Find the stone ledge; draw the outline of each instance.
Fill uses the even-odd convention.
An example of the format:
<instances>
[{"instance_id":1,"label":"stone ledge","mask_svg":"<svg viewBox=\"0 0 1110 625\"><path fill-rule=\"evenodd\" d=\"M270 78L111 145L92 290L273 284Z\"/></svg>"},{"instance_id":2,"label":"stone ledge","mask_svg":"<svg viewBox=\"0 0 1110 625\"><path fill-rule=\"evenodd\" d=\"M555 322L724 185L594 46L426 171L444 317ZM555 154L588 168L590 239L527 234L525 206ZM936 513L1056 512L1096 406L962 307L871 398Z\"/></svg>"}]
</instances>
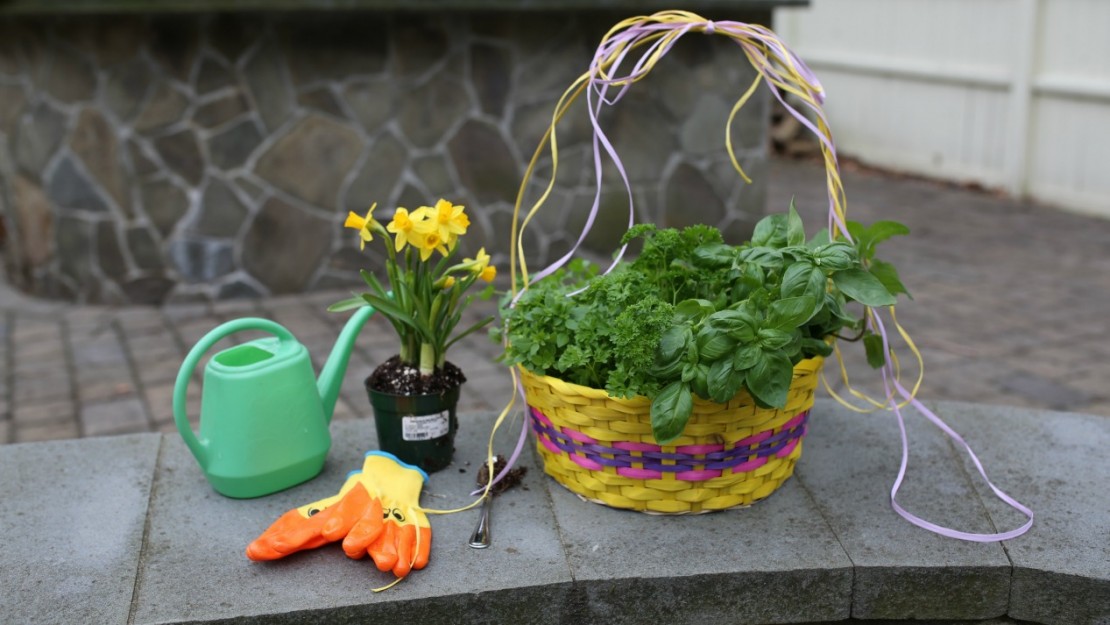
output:
<instances>
[{"instance_id":1,"label":"stone ledge","mask_svg":"<svg viewBox=\"0 0 1110 625\"><path fill-rule=\"evenodd\" d=\"M391 580L364 561L351 561L332 546L266 564L248 562L241 551L271 520L295 505L331 494L375 439L371 420L334 423L334 446L321 478L258 500L231 500L213 493L177 436L153 434L0 447L0 492L9 511L0 521L7 548L0 553L0 590L13 600L4 614L14 622L183 623L299 623L389 619L428 623L626 623L665 619L670 622L828 623L865 618L874 624L920 618L932 623L980 622L1001 625L1019 619L1053 625L1106 623L1110 618L1110 524L1105 512L1110 466L1099 453L1110 446L1110 421L1100 417L949 403L937 409L976 448L998 486L1038 512L1038 522L1028 534L1005 544L974 544L940 538L904 522L892 512L886 499L898 462L897 426L889 414L859 416L824 400L817 405L798 474L771 498L749 509L694 517L655 517L614 510L581 501L543 475L531 453L525 457L531 469L523 484L494 503L494 546L482 552L464 547L476 513L432 517L435 534L431 564L386 593L369 592ZM933 521L976 532L1013 527L1021 517L994 504L938 431L910 416L911 464L900 502ZM466 503L492 414L464 416L455 464L432 477L421 501L428 507L449 508ZM505 450L517 433L504 430L496 448Z\"/></svg>"},{"instance_id":2,"label":"stone ledge","mask_svg":"<svg viewBox=\"0 0 1110 625\"><path fill-rule=\"evenodd\" d=\"M314 11L365 10L417 12L446 11L482 11L493 10L510 12L529 11L628 10L639 13L673 8L673 3L641 0L8 0L0 3L0 15L119 13L187 13L229 11ZM699 0L682 7L703 10L765 10L777 7L809 5L809 0Z\"/></svg>"}]
</instances>

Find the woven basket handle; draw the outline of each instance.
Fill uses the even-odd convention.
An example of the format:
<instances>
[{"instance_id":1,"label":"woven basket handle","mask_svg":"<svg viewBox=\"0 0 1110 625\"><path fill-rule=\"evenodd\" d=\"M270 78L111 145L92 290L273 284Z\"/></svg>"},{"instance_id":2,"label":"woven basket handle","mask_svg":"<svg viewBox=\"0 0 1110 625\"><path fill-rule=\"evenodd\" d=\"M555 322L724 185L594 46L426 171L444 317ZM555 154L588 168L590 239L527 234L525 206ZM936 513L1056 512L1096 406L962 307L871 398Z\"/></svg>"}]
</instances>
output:
<instances>
[{"instance_id":1,"label":"woven basket handle","mask_svg":"<svg viewBox=\"0 0 1110 625\"><path fill-rule=\"evenodd\" d=\"M734 153L729 130L736 115L764 80L772 87L771 91L784 107L818 138L824 158L829 200L828 226L831 235L849 237L845 221L845 202L834 145L822 107L824 91L815 75L772 31L762 26L730 21L714 22L687 11L663 11L650 16L631 18L617 24L602 39L588 70L574 81L558 101L549 126L535 152L523 178L515 204L512 224L511 259L512 290L515 298L530 284L554 272L573 258L593 225L600 209L603 151L614 164L628 194L629 228L634 224L634 203L631 185L620 158L598 120L602 107L616 104L634 83L644 78L681 37L690 32L724 36L738 45L757 73L754 81L733 107L725 125L725 143L732 164L741 177L749 182ZM554 186L558 165L557 124L584 92L591 126L596 189L590 212L582 231L571 249L560 258L534 274L529 274L522 245L523 233L549 196ZM545 147L552 160L552 175L544 191L522 220L520 215L525 193ZM782 93L792 93L814 120L787 102ZM606 273L619 263L626 248L622 246Z\"/></svg>"}]
</instances>

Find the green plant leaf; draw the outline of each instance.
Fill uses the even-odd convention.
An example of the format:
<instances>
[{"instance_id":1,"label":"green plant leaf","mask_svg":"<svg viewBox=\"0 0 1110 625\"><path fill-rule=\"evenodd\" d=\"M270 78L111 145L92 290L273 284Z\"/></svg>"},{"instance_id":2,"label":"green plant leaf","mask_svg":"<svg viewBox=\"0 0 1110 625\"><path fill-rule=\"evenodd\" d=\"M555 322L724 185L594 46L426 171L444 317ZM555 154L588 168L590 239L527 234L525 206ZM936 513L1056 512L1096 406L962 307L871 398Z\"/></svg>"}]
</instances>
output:
<instances>
[{"instance_id":1,"label":"green plant leaf","mask_svg":"<svg viewBox=\"0 0 1110 625\"><path fill-rule=\"evenodd\" d=\"M896 296L900 293L905 294L912 300L912 296L908 291L901 281L895 267L891 264L877 259L873 259L868 269L871 274L876 277L891 294Z\"/></svg>"},{"instance_id":2,"label":"green plant leaf","mask_svg":"<svg viewBox=\"0 0 1110 625\"><path fill-rule=\"evenodd\" d=\"M833 346L824 340L810 337L802 338L801 345L801 349L804 355L809 356L818 355L826 358L832 355L833 351Z\"/></svg>"},{"instance_id":3,"label":"green plant leaf","mask_svg":"<svg viewBox=\"0 0 1110 625\"><path fill-rule=\"evenodd\" d=\"M757 345L745 345L738 348L735 352L733 358L733 367L734 371L744 371L754 367L757 362L762 359L763 355L762 349Z\"/></svg>"},{"instance_id":4,"label":"green plant leaf","mask_svg":"<svg viewBox=\"0 0 1110 625\"><path fill-rule=\"evenodd\" d=\"M760 219L753 230L751 241L752 246L763 246L770 245L778 237L780 230L784 230L785 220L785 215L777 214L773 214Z\"/></svg>"},{"instance_id":5,"label":"green plant leaf","mask_svg":"<svg viewBox=\"0 0 1110 625\"><path fill-rule=\"evenodd\" d=\"M778 351L764 351L763 356L748 373L747 378L748 387L754 397L771 407L780 408L785 407L788 392L793 376L793 367L788 357Z\"/></svg>"},{"instance_id":6,"label":"green plant leaf","mask_svg":"<svg viewBox=\"0 0 1110 625\"><path fill-rule=\"evenodd\" d=\"M866 260L872 259L878 244L894 236L909 235L909 230L904 224L887 220L875 222L866 228L855 222L848 222L849 232L856 241L856 245L861 257Z\"/></svg>"},{"instance_id":7,"label":"green plant leaf","mask_svg":"<svg viewBox=\"0 0 1110 625\"><path fill-rule=\"evenodd\" d=\"M804 245L806 241L804 229L804 225L796 210L793 197L790 202L786 223L786 242L788 246Z\"/></svg>"},{"instance_id":8,"label":"green plant leaf","mask_svg":"<svg viewBox=\"0 0 1110 625\"><path fill-rule=\"evenodd\" d=\"M772 328L764 328L759 330L758 336L760 346L765 350L771 350L778 351L783 350L794 341L796 333L793 329L788 330Z\"/></svg>"},{"instance_id":9,"label":"green plant leaf","mask_svg":"<svg viewBox=\"0 0 1110 625\"><path fill-rule=\"evenodd\" d=\"M736 249L732 246L723 243L719 244L710 244L701 246L695 249L694 254L695 259L708 266L717 267L731 265L736 256Z\"/></svg>"},{"instance_id":10,"label":"green plant leaf","mask_svg":"<svg viewBox=\"0 0 1110 625\"><path fill-rule=\"evenodd\" d=\"M806 246L811 249L815 249L824 245L830 241L828 228L824 228L819 231L807 242Z\"/></svg>"},{"instance_id":11,"label":"green plant leaf","mask_svg":"<svg viewBox=\"0 0 1110 625\"><path fill-rule=\"evenodd\" d=\"M737 309L727 309L715 313L706 320L708 324L727 333L731 338L744 343L754 341L759 320L746 311Z\"/></svg>"},{"instance_id":12,"label":"green plant leaf","mask_svg":"<svg viewBox=\"0 0 1110 625\"><path fill-rule=\"evenodd\" d=\"M722 359L712 364L709 368L707 381L708 389L708 399L722 404L727 402L738 393L744 382L745 376L743 371L738 372L734 371L731 359Z\"/></svg>"},{"instance_id":13,"label":"green plant leaf","mask_svg":"<svg viewBox=\"0 0 1110 625\"><path fill-rule=\"evenodd\" d=\"M659 444L668 444L681 435L692 413L693 401L691 390L687 384L677 381L669 384L658 393L652 402L650 412L653 435Z\"/></svg>"},{"instance_id":14,"label":"green plant leaf","mask_svg":"<svg viewBox=\"0 0 1110 625\"><path fill-rule=\"evenodd\" d=\"M846 243L837 241L820 247L813 251L813 258L816 265L827 271L837 271L859 266L858 253L856 249Z\"/></svg>"},{"instance_id":15,"label":"green plant leaf","mask_svg":"<svg viewBox=\"0 0 1110 625\"><path fill-rule=\"evenodd\" d=\"M658 354L661 361L667 363L680 360L685 353L687 343L691 333L689 327L682 325L675 325L667 329L663 334L660 340Z\"/></svg>"},{"instance_id":16,"label":"green plant leaf","mask_svg":"<svg viewBox=\"0 0 1110 625\"><path fill-rule=\"evenodd\" d=\"M695 376L692 382L692 391L697 395L705 399L709 399L708 382L708 378L710 367L706 364L699 362Z\"/></svg>"},{"instance_id":17,"label":"green plant leaf","mask_svg":"<svg viewBox=\"0 0 1110 625\"><path fill-rule=\"evenodd\" d=\"M867 306L875 307L892 305L896 304L896 299L875 276L863 269L850 269L836 272L832 276L833 281L844 295Z\"/></svg>"},{"instance_id":18,"label":"green plant leaf","mask_svg":"<svg viewBox=\"0 0 1110 625\"><path fill-rule=\"evenodd\" d=\"M868 364L873 368L878 369L882 367L885 363L885 356L882 337L876 334L868 333L863 339Z\"/></svg>"},{"instance_id":19,"label":"green plant leaf","mask_svg":"<svg viewBox=\"0 0 1110 625\"><path fill-rule=\"evenodd\" d=\"M356 296L354 297L337 302L327 307L327 312L342 312L370 305L360 296Z\"/></svg>"},{"instance_id":20,"label":"green plant leaf","mask_svg":"<svg viewBox=\"0 0 1110 625\"><path fill-rule=\"evenodd\" d=\"M768 312L766 327L781 330L791 330L805 324L819 310L818 299L808 295L787 298L771 302Z\"/></svg>"},{"instance_id":21,"label":"green plant leaf","mask_svg":"<svg viewBox=\"0 0 1110 625\"><path fill-rule=\"evenodd\" d=\"M716 361L734 349L737 344L737 340L729 336L724 330L707 324L698 334L698 341L699 361Z\"/></svg>"},{"instance_id":22,"label":"green plant leaf","mask_svg":"<svg viewBox=\"0 0 1110 625\"><path fill-rule=\"evenodd\" d=\"M711 302L704 299L687 299L677 304L674 309L675 319L675 323L683 323L688 322L697 323L706 316L711 314L716 310Z\"/></svg>"}]
</instances>

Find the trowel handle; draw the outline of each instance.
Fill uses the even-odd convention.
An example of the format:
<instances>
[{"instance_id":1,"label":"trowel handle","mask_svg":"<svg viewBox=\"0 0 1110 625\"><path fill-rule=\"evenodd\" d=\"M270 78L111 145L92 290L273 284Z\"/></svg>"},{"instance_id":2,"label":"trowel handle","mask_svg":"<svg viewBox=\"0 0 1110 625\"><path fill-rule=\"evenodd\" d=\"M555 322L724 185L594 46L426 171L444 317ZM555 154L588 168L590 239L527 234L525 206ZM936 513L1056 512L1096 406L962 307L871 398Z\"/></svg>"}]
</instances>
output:
<instances>
[{"instance_id":1,"label":"trowel handle","mask_svg":"<svg viewBox=\"0 0 1110 625\"><path fill-rule=\"evenodd\" d=\"M282 342L295 341L293 335L281 325L266 319L250 317L229 321L208 332L189 352L183 362L176 379L173 398L173 412L176 426L185 442L198 461L203 464L205 460L207 441L200 441L193 431L186 414L186 393L189 382L197 365L206 352L222 339L236 332L247 330L257 330L273 334Z\"/></svg>"}]
</instances>

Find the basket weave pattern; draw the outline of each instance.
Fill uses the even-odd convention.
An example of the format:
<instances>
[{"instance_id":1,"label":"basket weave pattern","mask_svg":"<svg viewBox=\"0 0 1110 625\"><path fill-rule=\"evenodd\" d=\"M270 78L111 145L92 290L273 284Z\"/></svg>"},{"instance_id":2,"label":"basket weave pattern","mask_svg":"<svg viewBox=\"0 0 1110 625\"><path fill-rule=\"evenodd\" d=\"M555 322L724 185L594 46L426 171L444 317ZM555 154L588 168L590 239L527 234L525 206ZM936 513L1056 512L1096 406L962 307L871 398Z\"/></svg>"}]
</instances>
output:
<instances>
[{"instance_id":1,"label":"basket weave pattern","mask_svg":"<svg viewBox=\"0 0 1110 625\"><path fill-rule=\"evenodd\" d=\"M768 496L791 476L800 453L823 359L815 358L802 361L794 368L794 377L784 409L758 408L748 393L742 392L724 405L695 398L693 414L682 436L669 445L660 446L651 434L650 401L644 397L624 399L610 397L605 391L571 384L549 376L537 376L521 368L521 378L545 471L563 486L587 499L608 506L662 514L698 513L749 505Z\"/></svg>"}]
</instances>

